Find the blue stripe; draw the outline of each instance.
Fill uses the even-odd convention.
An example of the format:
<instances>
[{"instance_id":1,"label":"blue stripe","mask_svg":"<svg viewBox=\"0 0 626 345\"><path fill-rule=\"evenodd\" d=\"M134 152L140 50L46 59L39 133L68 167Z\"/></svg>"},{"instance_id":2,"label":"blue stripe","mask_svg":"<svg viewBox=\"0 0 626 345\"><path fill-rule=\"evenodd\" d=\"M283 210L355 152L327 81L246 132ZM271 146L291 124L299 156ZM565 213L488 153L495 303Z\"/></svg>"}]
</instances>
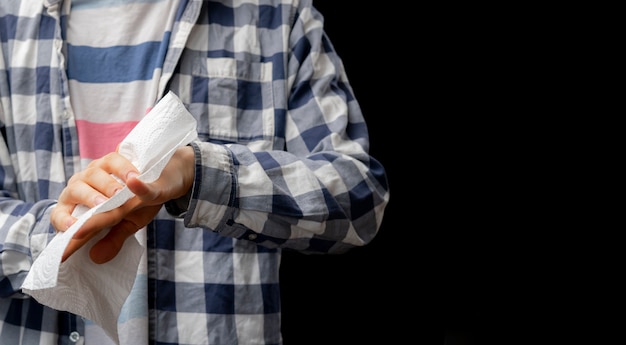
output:
<instances>
[{"instance_id":1,"label":"blue stripe","mask_svg":"<svg viewBox=\"0 0 626 345\"><path fill-rule=\"evenodd\" d=\"M148 303L147 289L147 278L145 274L141 274L136 277L134 285L131 292L123 306L118 319L118 323L123 323L135 318L147 317Z\"/></svg>"},{"instance_id":2,"label":"blue stripe","mask_svg":"<svg viewBox=\"0 0 626 345\"><path fill-rule=\"evenodd\" d=\"M161 50L161 42L148 42L134 46L119 46L103 48L98 48L83 46L68 45L68 75L70 79L88 83L129 82L139 80L148 80L152 79L154 70L161 67L163 63L165 49Z\"/></svg>"}]
</instances>

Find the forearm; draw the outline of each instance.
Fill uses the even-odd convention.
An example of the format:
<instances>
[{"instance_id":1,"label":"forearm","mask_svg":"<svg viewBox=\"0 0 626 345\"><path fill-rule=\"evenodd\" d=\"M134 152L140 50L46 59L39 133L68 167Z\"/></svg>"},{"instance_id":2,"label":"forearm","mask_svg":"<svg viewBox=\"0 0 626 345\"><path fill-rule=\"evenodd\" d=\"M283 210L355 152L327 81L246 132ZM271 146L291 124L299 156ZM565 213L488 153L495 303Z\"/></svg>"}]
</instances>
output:
<instances>
[{"instance_id":1,"label":"forearm","mask_svg":"<svg viewBox=\"0 0 626 345\"><path fill-rule=\"evenodd\" d=\"M283 151L254 152L242 145L225 146L216 144L195 142L193 146L196 152L196 178L185 215L185 225L189 227L201 227L218 232L224 236L249 240L268 247L291 248L305 252L340 253L353 247L368 244L376 234L382 219L382 211L388 199L386 186L376 182L384 178L384 171L374 159L368 165L348 155L328 152L300 158L291 153Z\"/></svg>"}]
</instances>

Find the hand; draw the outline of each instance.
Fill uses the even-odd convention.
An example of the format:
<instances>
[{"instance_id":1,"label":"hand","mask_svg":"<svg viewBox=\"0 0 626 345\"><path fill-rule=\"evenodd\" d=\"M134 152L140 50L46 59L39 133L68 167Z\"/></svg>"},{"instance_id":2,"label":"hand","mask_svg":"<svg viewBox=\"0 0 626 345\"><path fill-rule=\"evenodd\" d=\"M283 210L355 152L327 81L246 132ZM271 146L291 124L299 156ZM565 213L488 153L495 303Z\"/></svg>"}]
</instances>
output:
<instances>
[{"instance_id":1,"label":"hand","mask_svg":"<svg viewBox=\"0 0 626 345\"><path fill-rule=\"evenodd\" d=\"M195 169L194 150L187 145L177 149L157 180L151 183L144 183L137 178L139 173L129 160L116 152L111 153L90 163L87 168L71 177L66 187L59 196L58 203L51 213L51 222L57 231L66 231L77 219L71 214L78 205L85 205L91 209L111 197L124 186L113 175L122 180L135 195L123 205L110 211L94 215L76 233L68 245L62 257L63 262L76 251L102 230L110 228L109 232L90 249L90 258L97 263L106 263L117 255L126 239L145 226L154 218L165 202L185 195L193 184Z\"/></svg>"}]
</instances>

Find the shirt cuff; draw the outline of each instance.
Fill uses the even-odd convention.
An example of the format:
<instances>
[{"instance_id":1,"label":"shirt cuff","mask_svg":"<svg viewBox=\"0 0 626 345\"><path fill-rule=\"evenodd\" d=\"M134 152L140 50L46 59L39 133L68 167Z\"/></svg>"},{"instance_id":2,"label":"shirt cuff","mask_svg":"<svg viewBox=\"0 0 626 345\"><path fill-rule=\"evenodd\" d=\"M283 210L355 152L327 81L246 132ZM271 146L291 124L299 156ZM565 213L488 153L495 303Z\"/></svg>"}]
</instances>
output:
<instances>
[{"instance_id":1,"label":"shirt cuff","mask_svg":"<svg viewBox=\"0 0 626 345\"><path fill-rule=\"evenodd\" d=\"M173 216L177 218L184 218L188 210L193 188L190 188L188 192L183 196L179 198L170 200L165 203L165 207L168 213Z\"/></svg>"}]
</instances>

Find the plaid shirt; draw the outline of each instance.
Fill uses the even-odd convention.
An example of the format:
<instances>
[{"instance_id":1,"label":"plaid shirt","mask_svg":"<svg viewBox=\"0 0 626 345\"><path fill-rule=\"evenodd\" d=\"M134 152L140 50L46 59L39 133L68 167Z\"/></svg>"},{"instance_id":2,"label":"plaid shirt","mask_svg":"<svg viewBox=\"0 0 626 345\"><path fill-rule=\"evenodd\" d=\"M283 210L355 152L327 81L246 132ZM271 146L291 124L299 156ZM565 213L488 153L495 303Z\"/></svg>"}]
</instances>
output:
<instances>
[{"instance_id":1,"label":"plaid shirt","mask_svg":"<svg viewBox=\"0 0 626 345\"><path fill-rule=\"evenodd\" d=\"M323 30L323 19L308 0L211 1L183 0L180 5L163 60L163 72L158 82L157 98L169 91L175 92L198 121L199 140L192 142L196 155L196 178L189 202L171 201L147 228L147 297L150 344L281 344L279 270L282 248L309 253L340 253L371 242L378 230L390 195L383 166L369 154L367 126L338 56ZM67 20L62 0L1 0L0 5L0 167L0 337L2 344L71 344L81 340L85 325L80 317L45 307L19 290L32 262L56 233L49 222L50 210L68 180L81 166L76 125L69 99L69 86L64 57L63 26Z\"/></svg>"}]
</instances>

